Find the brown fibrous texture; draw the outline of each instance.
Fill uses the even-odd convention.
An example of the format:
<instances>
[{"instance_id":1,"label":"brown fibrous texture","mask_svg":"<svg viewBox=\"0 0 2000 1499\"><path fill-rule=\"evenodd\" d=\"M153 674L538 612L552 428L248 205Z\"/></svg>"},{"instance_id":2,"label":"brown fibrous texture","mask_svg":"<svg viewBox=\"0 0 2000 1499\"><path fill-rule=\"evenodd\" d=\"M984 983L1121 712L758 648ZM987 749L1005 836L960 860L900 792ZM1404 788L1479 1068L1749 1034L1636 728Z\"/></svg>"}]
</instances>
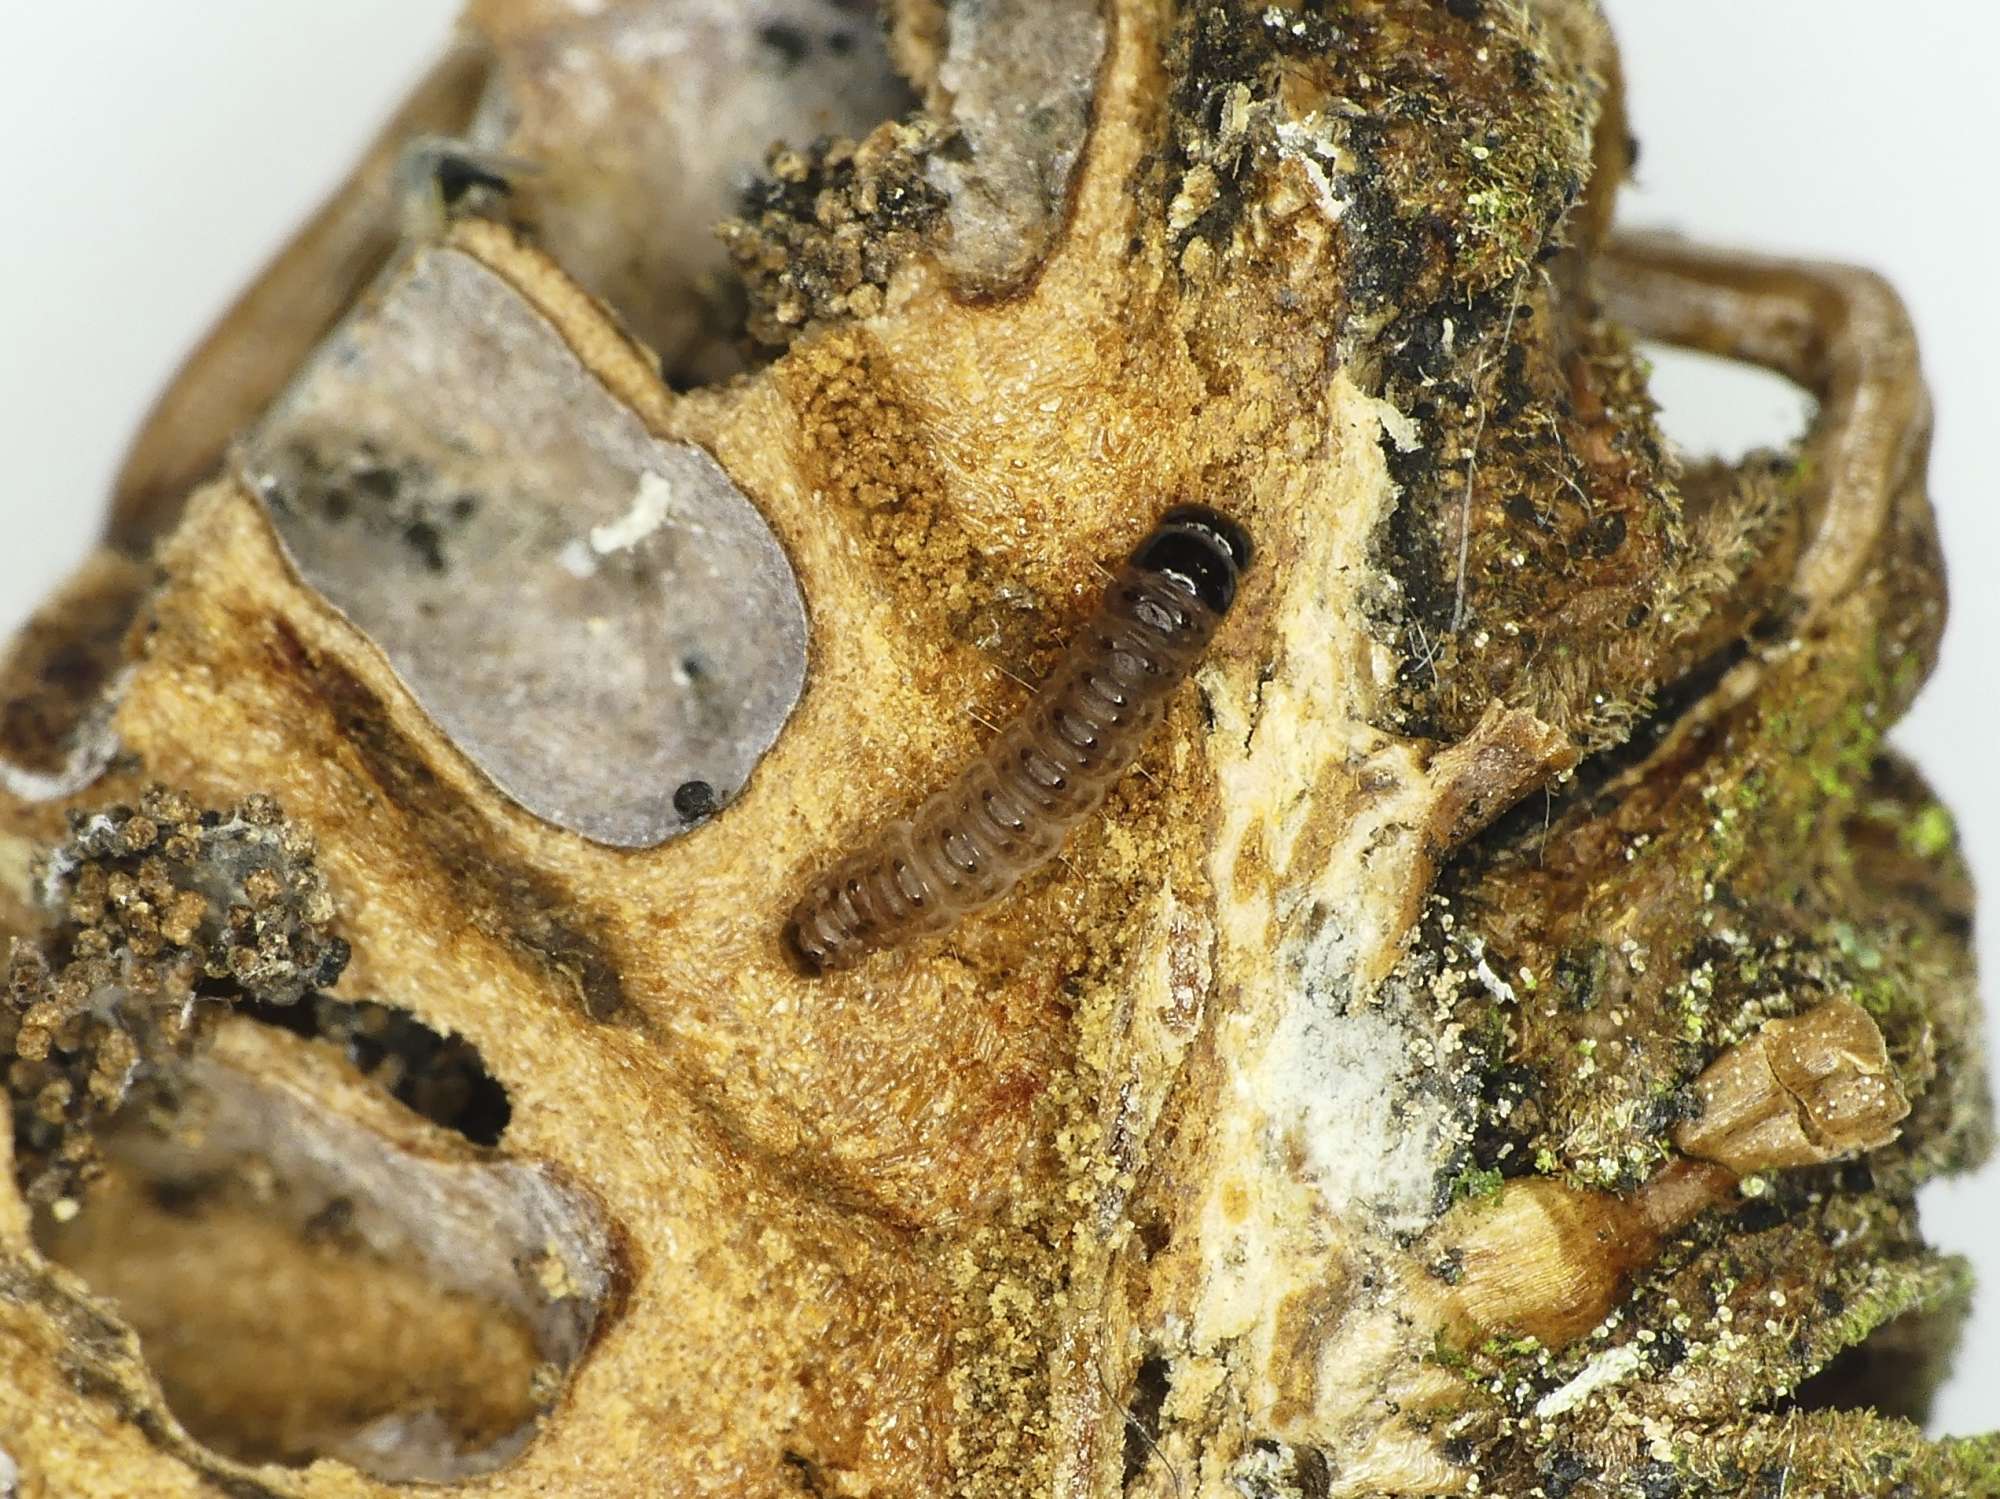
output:
<instances>
[{"instance_id":1,"label":"brown fibrous texture","mask_svg":"<svg viewBox=\"0 0 2000 1499\"><path fill-rule=\"evenodd\" d=\"M103 551L43 610L0 667L0 931L13 940L0 1149L0 1492L76 1496L628 1495L1300 1499L1394 1495L1951 1496L2000 1493L1994 1440L1926 1441L1915 1418L1968 1298L1965 1267L1925 1243L1916 1192L1990 1148L1966 876L1948 813L1882 740L1930 670L1944 618L1940 559L1923 481L1930 416L1907 314L1877 277L1613 232L1629 144L1611 39L1590 0L1113 1L911 0L477 0L461 43L334 201L203 346L132 451ZM1098 808L997 902L840 971L800 974L780 934L817 879L980 757L1062 661L1165 497L1223 497L1258 561ZM1681 455L1659 429L1640 337L1769 366L1818 398L1809 432L1735 464ZM503 187L443 191L438 135Z\"/></svg>"}]
</instances>

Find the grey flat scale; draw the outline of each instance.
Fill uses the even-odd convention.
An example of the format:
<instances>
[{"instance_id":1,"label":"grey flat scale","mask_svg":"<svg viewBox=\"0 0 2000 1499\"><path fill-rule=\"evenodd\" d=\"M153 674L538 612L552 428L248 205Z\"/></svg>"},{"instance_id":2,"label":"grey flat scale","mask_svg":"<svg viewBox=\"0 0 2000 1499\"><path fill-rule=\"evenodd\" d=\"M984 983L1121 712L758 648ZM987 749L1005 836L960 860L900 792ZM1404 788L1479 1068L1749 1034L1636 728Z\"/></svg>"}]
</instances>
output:
<instances>
[{"instance_id":1,"label":"grey flat scale","mask_svg":"<svg viewBox=\"0 0 2000 1499\"><path fill-rule=\"evenodd\" d=\"M581 366L552 325L500 278L460 251L432 247L403 263L323 345L244 447L243 462L297 571L373 641L444 733L510 797L536 816L606 845L653 847L689 826L675 792L699 781L726 805L792 713L805 679L807 620L793 569L763 517L710 455L694 445L659 441Z\"/></svg>"}]
</instances>

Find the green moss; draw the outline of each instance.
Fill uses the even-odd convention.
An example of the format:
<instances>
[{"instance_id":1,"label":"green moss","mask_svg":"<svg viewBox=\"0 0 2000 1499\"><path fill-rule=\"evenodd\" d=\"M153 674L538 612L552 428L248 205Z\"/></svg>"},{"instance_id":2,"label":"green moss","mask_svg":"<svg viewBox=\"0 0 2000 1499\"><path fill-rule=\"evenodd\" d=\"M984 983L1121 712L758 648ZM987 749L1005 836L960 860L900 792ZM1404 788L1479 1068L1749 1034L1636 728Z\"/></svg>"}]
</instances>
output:
<instances>
[{"instance_id":1,"label":"green moss","mask_svg":"<svg viewBox=\"0 0 2000 1499\"><path fill-rule=\"evenodd\" d=\"M1871 942L1848 921L1837 920L1830 924L1829 931L1834 944L1842 955L1865 971L1870 973L1880 970L1884 961L1881 949Z\"/></svg>"},{"instance_id":2,"label":"green moss","mask_svg":"<svg viewBox=\"0 0 2000 1499\"><path fill-rule=\"evenodd\" d=\"M1539 1339L1532 1336L1494 1336L1481 1345L1480 1353L1488 1359L1501 1366L1518 1366L1524 1363L1539 1365L1546 1361L1547 1351Z\"/></svg>"},{"instance_id":3,"label":"green moss","mask_svg":"<svg viewBox=\"0 0 2000 1499\"><path fill-rule=\"evenodd\" d=\"M1901 840L1906 850L1919 858L1934 859L1952 849L1957 844L1957 831L1955 822L1948 810L1939 803L1933 802L1923 808L1905 824L1901 832Z\"/></svg>"},{"instance_id":4,"label":"green moss","mask_svg":"<svg viewBox=\"0 0 2000 1499\"><path fill-rule=\"evenodd\" d=\"M1506 1182L1503 1173L1497 1168L1464 1170L1453 1179L1450 1195L1453 1203L1482 1200L1498 1196Z\"/></svg>"},{"instance_id":5,"label":"green moss","mask_svg":"<svg viewBox=\"0 0 2000 1499\"><path fill-rule=\"evenodd\" d=\"M2000 1499L2000 1435L1986 1437L1948 1440L1938 1444L1937 1453L1943 1464L1956 1471L1956 1476L1965 1486L1962 1491L1968 1499Z\"/></svg>"},{"instance_id":6,"label":"green moss","mask_svg":"<svg viewBox=\"0 0 2000 1499\"><path fill-rule=\"evenodd\" d=\"M1966 1300L1970 1296L1973 1278L1969 1264L1961 1258L1934 1259L1899 1273L1885 1274L1848 1301L1842 1314L1831 1321L1824 1330L1825 1348L1823 1362L1842 1350L1858 1346L1884 1326L1906 1314Z\"/></svg>"},{"instance_id":7,"label":"green moss","mask_svg":"<svg viewBox=\"0 0 2000 1499\"><path fill-rule=\"evenodd\" d=\"M1440 1329L1434 1337L1428 1361L1432 1364L1469 1378L1473 1373L1471 1357L1455 1345L1446 1331Z\"/></svg>"}]
</instances>

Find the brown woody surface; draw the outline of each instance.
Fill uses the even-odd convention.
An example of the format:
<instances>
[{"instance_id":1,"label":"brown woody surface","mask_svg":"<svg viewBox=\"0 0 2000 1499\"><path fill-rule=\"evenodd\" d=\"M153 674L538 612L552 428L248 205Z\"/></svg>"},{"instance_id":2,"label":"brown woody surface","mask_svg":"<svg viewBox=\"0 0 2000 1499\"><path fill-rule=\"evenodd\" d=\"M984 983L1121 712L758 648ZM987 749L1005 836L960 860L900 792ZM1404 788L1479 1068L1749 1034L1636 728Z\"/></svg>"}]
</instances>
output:
<instances>
[{"instance_id":1,"label":"brown woody surface","mask_svg":"<svg viewBox=\"0 0 2000 1499\"><path fill-rule=\"evenodd\" d=\"M1031 9L897 0L881 41L842 3L725 10L691 0L481 0L466 45L411 117L533 166L500 201L421 225L350 313L359 328L413 278L468 263L654 440L702 447L768 523L794 570L810 628L804 696L733 803L652 847L607 847L503 794L398 673L394 652L302 578L244 464L175 499L278 388L269 370L238 386L230 350L307 352L377 241L348 220L384 183L394 143L208 344L135 452L111 540L129 560L100 560L47 609L12 660L0 792L0 922L25 953L1 1018L16 1169L0 1173L0 1442L25 1495L389 1495L441 1478L482 1494L1326 1499L1339 1494L1993 1494L1992 1443L1931 1443L1889 1414L1816 1405L1808 1380L1885 1326L1932 1357L1965 1278L1922 1244L1913 1191L1987 1148L1963 878L1946 816L1879 740L1928 671L1944 606L1921 469L1927 412L1906 319L1872 278L1607 238L1626 147L1611 42L1587 0L1357 0L1334 6L1154 0ZM1117 558L1175 501L1220 506L1255 537L1259 559L1211 654L1109 806L995 912L840 975L801 979L778 949L780 919L818 869L950 775L1056 658ZM666 190L667 95L720 66L878 69L899 67L913 113L849 141L801 130L732 212L725 270L630 195ZM1816 1152L1685 1159L1710 1067L1829 1003L1860 1012L1851 1047L1910 1104L1906 1119ZM127 832L156 784L195 808L282 807L283 877L323 881L348 956L306 998L222 957L257 896L196 831L170 851ZM1822 400L1802 451L1684 469L1656 428L1632 329L1778 366ZM482 1141L434 1059L453 1040L455 1065L504 1089L505 1123ZM474 410L462 329L440 319L427 357ZM97 1064L131 1016L166 1035L128 1076ZM471 416L428 433L490 458L510 434ZM983 70L1051 89L1049 111L1009 113ZM707 310L626 304L629 289L685 283ZM190 889L221 924L154 933ZM78 909L69 891L123 872L131 890ZM515 603L489 568L467 617ZM513 732L532 747L555 726L524 708ZM684 38L734 14L714 55ZM27 1169L74 1136L65 1175ZM54 1029L50 985L83 973Z\"/></svg>"}]
</instances>

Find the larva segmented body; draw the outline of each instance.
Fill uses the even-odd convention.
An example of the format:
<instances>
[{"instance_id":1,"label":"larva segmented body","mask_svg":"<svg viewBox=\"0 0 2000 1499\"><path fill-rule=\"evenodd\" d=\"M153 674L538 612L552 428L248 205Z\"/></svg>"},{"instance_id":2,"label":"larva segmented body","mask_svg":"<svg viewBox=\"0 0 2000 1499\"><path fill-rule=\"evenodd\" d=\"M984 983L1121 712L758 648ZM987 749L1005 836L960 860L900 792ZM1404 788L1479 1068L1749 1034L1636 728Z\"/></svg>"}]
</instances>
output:
<instances>
[{"instance_id":1,"label":"larva segmented body","mask_svg":"<svg viewBox=\"0 0 2000 1499\"><path fill-rule=\"evenodd\" d=\"M937 931L996 900L1023 876L1054 855L1070 828L1091 810L1130 765L1172 691L1192 669L1229 607L1251 552L1247 538L1230 520L1199 506L1170 510L1123 566L1069 656L1026 710L1005 728L981 758L910 817L890 824L861 852L822 877L794 911L786 930L787 945L799 966L812 973L849 966L868 953Z\"/></svg>"}]
</instances>

